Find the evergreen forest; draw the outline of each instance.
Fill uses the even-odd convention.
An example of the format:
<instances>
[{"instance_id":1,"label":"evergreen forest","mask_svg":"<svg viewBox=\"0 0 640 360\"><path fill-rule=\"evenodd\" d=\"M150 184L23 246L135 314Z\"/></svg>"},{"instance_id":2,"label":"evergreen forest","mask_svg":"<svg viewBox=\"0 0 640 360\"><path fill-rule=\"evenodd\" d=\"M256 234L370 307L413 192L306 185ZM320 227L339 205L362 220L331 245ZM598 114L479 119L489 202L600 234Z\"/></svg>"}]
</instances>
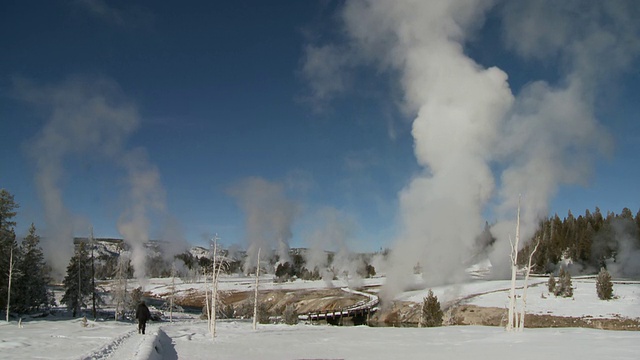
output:
<instances>
[{"instance_id":1,"label":"evergreen forest","mask_svg":"<svg viewBox=\"0 0 640 360\"><path fill-rule=\"evenodd\" d=\"M619 215L609 211L604 216L597 206L594 212L586 210L584 214L576 217L569 211L568 215L562 219L557 215L541 221L533 237L527 242L518 255L519 265L525 266L536 243L540 243L532 259L532 271L539 273L551 273L556 271L562 261L570 262L573 272L589 274L596 274L602 268L608 269L616 276L631 276L640 274L640 210L634 216L630 208L624 208Z\"/></svg>"}]
</instances>

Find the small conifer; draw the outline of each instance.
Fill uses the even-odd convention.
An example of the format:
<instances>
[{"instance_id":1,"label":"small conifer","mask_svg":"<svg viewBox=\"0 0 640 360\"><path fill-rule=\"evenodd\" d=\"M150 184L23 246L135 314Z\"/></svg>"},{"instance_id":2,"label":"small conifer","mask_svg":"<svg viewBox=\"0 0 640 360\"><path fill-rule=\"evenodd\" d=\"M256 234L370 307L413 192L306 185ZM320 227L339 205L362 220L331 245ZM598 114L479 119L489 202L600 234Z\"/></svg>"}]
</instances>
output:
<instances>
[{"instance_id":1,"label":"small conifer","mask_svg":"<svg viewBox=\"0 0 640 360\"><path fill-rule=\"evenodd\" d=\"M561 268L559 275L559 279L554 292L556 296L569 297L573 297L573 290L571 277L570 273L563 268Z\"/></svg>"},{"instance_id":2,"label":"small conifer","mask_svg":"<svg viewBox=\"0 0 640 360\"><path fill-rule=\"evenodd\" d=\"M601 300L608 300L612 299L613 295L613 284L611 280L611 276L609 272L605 268L601 268L596 280L596 288L598 296Z\"/></svg>"},{"instance_id":3,"label":"small conifer","mask_svg":"<svg viewBox=\"0 0 640 360\"><path fill-rule=\"evenodd\" d=\"M431 327L442 326L443 320L443 311L441 310L441 306L438 298L434 295L432 290L430 289L427 297L423 299L422 309L421 313L420 324L422 326Z\"/></svg>"},{"instance_id":4,"label":"small conifer","mask_svg":"<svg viewBox=\"0 0 640 360\"><path fill-rule=\"evenodd\" d=\"M554 277L553 273L551 273L548 280L547 284L549 293L555 293L556 283L555 277Z\"/></svg>"},{"instance_id":5,"label":"small conifer","mask_svg":"<svg viewBox=\"0 0 640 360\"><path fill-rule=\"evenodd\" d=\"M296 325L298 322L298 315L294 304L287 304L285 308L282 315L282 318L285 324L290 325Z\"/></svg>"}]
</instances>

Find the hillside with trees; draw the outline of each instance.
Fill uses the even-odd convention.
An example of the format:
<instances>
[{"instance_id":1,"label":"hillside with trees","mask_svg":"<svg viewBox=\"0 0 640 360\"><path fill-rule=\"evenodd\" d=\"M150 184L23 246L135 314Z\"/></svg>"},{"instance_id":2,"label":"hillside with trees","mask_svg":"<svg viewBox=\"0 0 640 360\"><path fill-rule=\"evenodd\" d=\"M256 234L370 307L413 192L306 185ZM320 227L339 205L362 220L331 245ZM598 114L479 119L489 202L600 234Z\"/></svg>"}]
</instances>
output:
<instances>
[{"instance_id":1,"label":"hillside with trees","mask_svg":"<svg viewBox=\"0 0 640 360\"><path fill-rule=\"evenodd\" d=\"M558 270L560 261L570 261L572 265L572 271L588 274L597 274L601 268L608 269L614 276L632 276L640 274L640 210L634 215L630 209L624 208L620 214L609 212L604 216L596 206L594 213L586 209L584 215L575 216L569 211L568 215L563 220L557 215L541 221L534 235L521 250L518 256L522 267L539 238L540 243L538 250L534 253L532 265L535 272L540 273L550 273Z\"/></svg>"}]
</instances>

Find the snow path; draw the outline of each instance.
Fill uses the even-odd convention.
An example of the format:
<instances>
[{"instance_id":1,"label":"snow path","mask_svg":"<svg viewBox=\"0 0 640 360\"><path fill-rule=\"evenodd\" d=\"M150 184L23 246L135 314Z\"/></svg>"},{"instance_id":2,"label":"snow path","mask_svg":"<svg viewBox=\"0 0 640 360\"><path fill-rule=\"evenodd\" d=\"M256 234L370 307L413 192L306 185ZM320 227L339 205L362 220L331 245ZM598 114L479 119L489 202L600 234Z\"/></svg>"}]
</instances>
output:
<instances>
[{"instance_id":1,"label":"snow path","mask_svg":"<svg viewBox=\"0 0 640 360\"><path fill-rule=\"evenodd\" d=\"M130 330L120 336L116 337L113 341L88 354L81 356L81 359L86 360L92 359L93 360L103 359L107 359L111 357L114 351L116 351L124 345L132 342L131 337L135 330Z\"/></svg>"},{"instance_id":2,"label":"snow path","mask_svg":"<svg viewBox=\"0 0 640 360\"><path fill-rule=\"evenodd\" d=\"M144 346L143 346L146 342L153 341L157 334L159 325L151 323L147 325L145 336L137 333L137 328L128 333L129 335L124 342L118 344L112 352L102 359L137 359L139 354Z\"/></svg>"},{"instance_id":3,"label":"snow path","mask_svg":"<svg viewBox=\"0 0 640 360\"><path fill-rule=\"evenodd\" d=\"M137 327L128 331L117 337L109 343L88 354L81 356L82 360L130 359L151 360L158 360L162 359L166 360L177 359L177 355L173 348L172 341L161 328L160 323L148 323L145 336L137 333Z\"/></svg>"}]
</instances>

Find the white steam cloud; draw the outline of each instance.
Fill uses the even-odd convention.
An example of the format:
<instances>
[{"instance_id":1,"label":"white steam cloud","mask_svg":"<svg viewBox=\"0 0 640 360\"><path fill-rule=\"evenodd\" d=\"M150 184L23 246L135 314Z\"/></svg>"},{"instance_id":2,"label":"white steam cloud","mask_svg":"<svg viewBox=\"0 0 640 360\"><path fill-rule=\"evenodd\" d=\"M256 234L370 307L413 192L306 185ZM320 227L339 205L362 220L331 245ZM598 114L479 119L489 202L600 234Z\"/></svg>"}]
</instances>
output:
<instances>
[{"instance_id":1,"label":"white steam cloud","mask_svg":"<svg viewBox=\"0 0 640 360\"><path fill-rule=\"evenodd\" d=\"M164 192L160 184L157 169L149 163L143 149L127 150L124 143L140 125L140 117L134 104L126 99L117 83L109 79L101 77L96 78L77 76L55 85L38 85L23 79L14 79L14 92L20 99L39 106L48 113L49 119L34 139L25 145L35 165L35 180L45 213L46 234L43 238L43 246L49 262L58 276L63 274L73 250L72 240L76 231L85 232L89 229L79 229L76 225L78 217L72 214L64 203L65 186L68 179L65 162L80 159L84 160L105 159L125 169L128 181L127 208L119 220L118 228L125 240L132 248L132 257L137 276L143 276L145 267L144 243L149 239L148 233L149 223L148 213L151 209L164 210Z\"/></svg>"},{"instance_id":2,"label":"white steam cloud","mask_svg":"<svg viewBox=\"0 0 640 360\"><path fill-rule=\"evenodd\" d=\"M307 269L311 271L317 269L325 281L330 285L334 276L340 276L347 273L350 277L357 276L357 271L365 266L361 259L354 259L348 247L348 243L352 236L355 230L355 220L342 211L331 207L326 207L318 210L314 217L315 229L305 236L305 240L309 247L309 251L306 256L305 260ZM334 256L330 269L329 267L327 251L334 251Z\"/></svg>"},{"instance_id":3,"label":"white steam cloud","mask_svg":"<svg viewBox=\"0 0 640 360\"><path fill-rule=\"evenodd\" d=\"M497 274L508 261L508 235L515 231L514 212L519 194L523 196L523 239L531 235L539 217L547 214L549 200L554 196L560 184L582 183L589 172L591 158L607 149L609 137L595 119L593 103L599 83L629 66L638 53L637 11L630 1L586 2L567 1L558 6L552 1L516 1L495 8L493 1L388 1L349 1L340 11L346 40L343 44L307 46L305 74L312 83L311 88L322 100L344 90L344 75L337 75L337 85L325 79L328 72L361 64L398 76L403 93L403 108L415 116L412 130L416 159L424 169L399 193L401 229L393 249L385 293L390 296L405 288L415 264L421 265L425 282L430 286L445 282L454 282L461 276L465 261L470 258L474 239L481 232L484 221L482 215L491 200L499 203L495 211L500 222L492 229L498 238L492 263ZM506 45L528 61L548 61L561 64L560 81L556 84L539 81L532 82L515 95L511 91L506 72L495 67L484 68L465 53L465 44L482 26L488 11L497 11L502 16ZM502 171L497 176L492 169L493 164ZM332 62L321 67L319 60ZM337 59L327 58L326 53L333 54Z\"/></svg>"},{"instance_id":4,"label":"white steam cloud","mask_svg":"<svg viewBox=\"0 0 640 360\"><path fill-rule=\"evenodd\" d=\"M155 213L163 214L166 210L165 193L160 181L159 173L156 167L148 162L145 150L137 149L126 154L122 160L122 165L126 168L128 175L129 195L129 205L118 221L117 229L131 247L131 259L136 278L145 279L147 252L144 244L149 241L150 218Z\"/></svg>"},{"instance_id":5,"label":"white steam cloud","mask_svg":"<svg viewBox=\"0 0 640 360\"><path fill-rule=\"evenodd\" d=\"M507 2L502 10L506 45L528 61L558 62L563 69L559 83L554 85L543 81L532 82L522 89L505 124L497 158L506 165L501 175L500 202L498 212L505 220L516 206L518 193L523 193L523 234L526 238L532 234L539 218L547 215L549 202L560 184L584 184L589 176L593 159L599 154L609 152L612 142L610 135L598 122L594 109L598 95L603 94L602 88L627 69L640 52L640 26L636 20L640 14L639 8L628 1L589 2L567 1L560 4L550 1ZM509 232L513 233L513 222L502 221L493 228L494 234L500 239L506 239ZM507 241L502 240L491 262L498 266L505 263L496 260L506 252Z\"/></svg>"},{"instance_id":6,"label":"white steam cloud","mask_svg":"<svg viewBox=\"0 0 640 360\"><path fill-rule=\"evenodd\" d=\"M230 189L229 193L236 198L240 207L245 212L245 223L246 239L248 243L247 256L244 266L245 273L256 264L258 251L260 248L261 256L267 257L271 251L275 251L282 263L289 261L289 242L292 236L291 228L297 211L296 204L286 197L282 185L256 177L252 177L244 180Z\"/></svg>"},{"instance_id":7,"label":"white steam cloud","mask_svg":"<svg viewBox=\"0 0 640 360\"><path fill-rule=\"evenodd\" d=\"M48 261L58 276L63 274L70 256L73 252L73 242L75 218L65 206L63 198L63 183L66 178L64 162L71 155L96 154L110 158L117 156L121 151L125 140L139 124L139 117L135 106L124 99L117 84L105 78L91 79L76 77L57 85L39 86L23 79L14 79L14 89L17 96L23 100L42 107L50 113L49 120L35 138L25 146L35 164L35 183L44 208L47 234L43 238L43 247L48 257Z\"/></svg>"}]
</instances>

